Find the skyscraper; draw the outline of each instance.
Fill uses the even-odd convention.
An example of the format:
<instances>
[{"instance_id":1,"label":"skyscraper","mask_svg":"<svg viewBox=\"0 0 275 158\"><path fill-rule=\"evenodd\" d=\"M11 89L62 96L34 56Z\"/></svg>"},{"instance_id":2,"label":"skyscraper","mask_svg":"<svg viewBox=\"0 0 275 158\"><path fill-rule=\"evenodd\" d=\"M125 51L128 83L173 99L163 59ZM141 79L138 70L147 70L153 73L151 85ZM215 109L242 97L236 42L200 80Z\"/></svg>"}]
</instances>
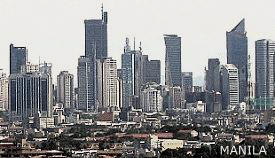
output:
<instances>
[{"instance_id":1,"label":"skyscraper","mask_svg":"<svg viewBox=\"0 0 275 158\"><path fill-rule=\"evenodd\" d=\"M0 69L0 109L1 111L5 111L8 110L8 78L6 74Z\"/></svg>"},{"instance_id":2,"label":"skyscraper","mask_svg":"<svg viewBox=\"0 0 275 158\"><path fill-rule=\"evenodd\" d=\"M140 89L143 82L142 56L142 52L139 50L131 50L129 44L129 40L130 39L126 38L126 45L124 49L124 52L121 57L122 59L121 72L122 70L122 84L123 82L122 89L122 96L123 100L122 103L124 108L131 106L131 97L135 96L139 97L140 95Z\"/></svg>"},{"instance_id":3,"label":"skyscraper","mask_svg":"<svg viewBox=\"0 0 275 158\"><path fill-rule=\"evenodd\" d=\"M237 26L234 27L230 32L226 32L226 36L227 54L227 64L233 64L237 67L239 74L239 82L240 102L241 102L245 101L245 97L247 97L247 93L248 91L247 87L248 83L248 51L247 38L245 28L245 19L242 19Z\"/></svg>"},{"instance_id":4,"label":"skyscraper","mask_svg":"<svg viewBox=\"0 0 275 158\"><path fill-rule=\"evenodd\" d=\"M100 111L115 110L119 110L118 94L117 87L118 89L117 76L117 65L116 60L115 60L111 58L104 58L106 59L101 59L97 60L97 98L99 105L99 107L98 107Z\"/></svg>"},{"instance_id":5,"label":"skyscraper","mask_svg":"<svg viewBox=\"0 0 275 158\"><path fill-rule=\"evenodd\" d=\"M104 12L102 6L102 15L101 19L96 19L86 20L84 21L85 25L85 56L88 57L92 57L94 56L93 53L96 53L96 59L106 58L108 56L107 53L108 52L107 47L107 23L108 21L107 12ZM92 51L95 49L97 51Z\"/></svg>"},{"instance_id":6,"label":"skyscraper","mask_svg":"<svg viewBox=\"0 0 275 158\"><path fill-rule=\"evenodd\" d=\"M52 106L53 102L52 89L52 82L51 78L49 74L38 72L34 72L30 73L11 74L9 80L9 103L10 121L22 121L26 123L32 118L47 117L45 118L52 117Z\"/></svg>"},{"instance_id":7,"label":"skyscraper","mask_svg":"<svg viewBox=\"0 0 275 158\"><path fill-rule=\"evenodd\" d=\"M220 92L220 62L218 58L211 58L209 59L208 60L208 67L206 75L206 90L210 92L214 91L216 92Z\"/></svg>"},{"instance_id":8,"label":"skyscraper","mask_svg":"<svg viewBox=\"0 0 275 158\"><path fill-rule=\"evenodd\" d=\"M161 67L160 60L150 60L148 59L148 55L143 55L143 60L142 58L143 66L143 84L145 84L149 82L154 82L158 84L160 84Z\"/></svg>"},{"instance_id":9,"label":"skyscraper","mask_svg":"<svg viewBox=\"0 0 275 158\"><path fill-rule=\"evenodd\" d=\"M67 71L61 71L57 77L57 103L62 103L64 108L68 109L70 108L74 108L74 76Z\"/></svg>"},{"instance_id":10,"label":"skyscraper","mask_svg":"<svg viewBox=\"0 0 275 158\"><path fill-rule=\"evenodd\" d=\"M165 84L171 86L182 86L181 73L181 37L179 37L176 35L164 35L164 39L166 48L165 61Z\"/></svg>"},{"instance_id":11,"label":"skyscraper","mask_svg":"<svg viewBox=\"0 0 275 158\"><path fill-rule=\"evenodd\" d=\"M93 62L90 60L92 59L84 56L81 56L78 60L77 74L78 80L78 108L79 110L90 111L94 111L97 109L96 104L96 93L95 80L96 82L95 69L94 71L95 66Z\"/></svg>"},{"instance_id":12,"label":"skyscraper","mask_svg":"<svg viewBox=\"0 0 275 158\"><path fill-rule=\"evenodd\" d=\"M191 72L182 72L182 82L185 93L188 92L192 92L193 84L193 73Z\"/></svg>"},{"instance_id":13,"label":"skyscraper","mask_svg":"<svg viewBox=\"0 0 275 158\"><path fill-rule=\"evenodd\" d=\"M157 83L156 85L152 84L154 85L149 85L142 90L141 93L141 107L144 113L145 112L162 112L163 108L163 107L162 103L163 99L161 95L161 90L159 89L158 88L159 85Z\"/></svg>"},{"instance_id":14,"label":"skyscraper","mask_svg":"<svg viewBox=\"0 0 275 158\"><path fill-rule=\"evenodd\" d=\"M275 61L274 63L275 51L275 42L271 40L263 39L255 42L255 65L256 85L256 98L269 99L273 99L274 97L274 87L275 85L274 80L275 66L274 68Z\"/></svg>"},{"instance_id":15,"label":"skyscraper","mask_svg":"<svg viewBox=\"0 0 275 158\"><path fill-rule=\"evenodd\" d=\"M223 101L222 110L231 109L235 107L239 104L239 82L238 71L237 67L232 64L225 64L227 65L223 65L221 69L221 74L222 92L222 99Z\"/></svg>"},{"instance_id":16,"label":"skyscraper","mask_svg":"<svg viewBox=\"0 0 275 158\"><path fill-rule=\"evenodd\" d=\"M21 71L21 67L25 65L26 65L28 58L27 60L27 55L28 51L27 51L26 47L14 47L14 45L12 44L10 44L10 74L14 74L22 72Z\"/></svg>"}]
</instances>

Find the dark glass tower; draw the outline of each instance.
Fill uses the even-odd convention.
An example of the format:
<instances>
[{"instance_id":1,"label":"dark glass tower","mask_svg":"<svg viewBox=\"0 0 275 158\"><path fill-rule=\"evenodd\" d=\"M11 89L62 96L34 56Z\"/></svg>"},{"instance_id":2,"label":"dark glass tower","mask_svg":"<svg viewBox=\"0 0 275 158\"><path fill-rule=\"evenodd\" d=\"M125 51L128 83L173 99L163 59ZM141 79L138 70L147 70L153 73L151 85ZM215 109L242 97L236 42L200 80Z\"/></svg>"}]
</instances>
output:
<instances>
[{"instance_id":1,"label":"dark glass tower","mask_svg":"<svg viewBox=\"0 0 275 158\"><path fill-rule=\"evenodd\" d=\"M165 84L171 86L182 86L181 71L181 37L179 37L176 35L164 35L164 39L166 48L165 63Z\"/></svg>"},{"instance_id":2,"label":"dark glass tower","mask_svg":"<svg viewBox=\"0 0 275 158\"><path fill-rule=\"evenodd\" d=\"M271 40L265 39L261 39L263 40L257 40L255 43L255 65L256 85L256 98L259 99L259 98L264 99L274 99L274 89L275 83L274 78L275 70L274 72L275 66L275 54L274 56L275 48L275 42Z\"/></svg>"},{"instance_id":3,"label":"dark glass tower","mask_svg":"<svg viewBox=\"0 0 275 158\"><path fill-rule=\"evenodd\" d=\"M122 103L123 108L126 108L132 105L131 101L132 101L134 95L137 99L140 95L140 89L143 82L142 56L142 52L139 50L131 50L129 44L129 40L127 37L126 41L126 45L124 49L124 53L121 56L122 66L121 64L122 78L122 82L123 80L122 87L122 96L123 100Z\"/></svg>"},{"instance_id":4,"label":"dark glass tower","mask_svg":"<svg viewBox=\"0 0 275 158\"><path fill-rule=\"evenodd\" d=\"M85 25L85 56L88 57L93 56L93 47L95 47L96 59L106 58L108 56L107 53L107 20L108 22L107 12L104 12L102 7L102 18L100 19L94 19L86 20L84 21Z\"/></svg>"},{"instance_id":5,"label":"dark glass tower","mask_svg":"<svg viewBox=\"0 0 275 158\"><path fill-rule=\"evenodd\" d=\"M238 69L239 74L240 102L246 101L245 100L246 95L247 97L248 71L247 73L248 63L248 53L247 46L248 48L247 42L247 38L245 28L245 19L242 19L237 26L234 27L230 32L226 32L227 56L227 64L234 64Z\"/></svg>"},{"instance_id":6,"label":"dark glass tower","mask_svg":"<svg viewBox=\"0 0 275 158\"><path fill-rule=\"evenodd\" d=\"M21 67L25 65L26 65L27 59L27 51L26 47L14 47L14 45L12 44L10 44L10 74L16 74L21 72Z\"/></svg>"}]
</instances>

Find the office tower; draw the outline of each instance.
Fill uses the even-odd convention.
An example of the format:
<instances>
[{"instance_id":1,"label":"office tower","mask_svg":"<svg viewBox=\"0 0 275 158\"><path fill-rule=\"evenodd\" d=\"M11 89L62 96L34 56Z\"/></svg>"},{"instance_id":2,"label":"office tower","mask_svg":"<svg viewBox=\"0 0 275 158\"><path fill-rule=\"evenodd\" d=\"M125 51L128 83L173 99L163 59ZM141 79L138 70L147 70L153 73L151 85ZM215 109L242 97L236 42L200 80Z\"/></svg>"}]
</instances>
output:
<instances>
[{"instance_id":1,"label":"office tower","mask_svg":"<svg viewBox=\"0 0 275 158\"><path fill-rule=\"evenodd\" d=\"M212 114L210 113L216 112L220 112L222 109L222 96L220 92L210 91L212 92L207 92L205 93L206 97L205 95L206 100L205 98L206 106L206 112Z\"/></svg>"},{"instance_id":2,"label":"office tower","mask_svg":"<svg viewBox=\"0 0 275 158\"><path fill-rule=\"evenodd\" d=\"M210 92L212 91L219 92L220 92L220 62L218 58L211 58L209 59L208 60L208 69L206 75L206 90Z\"/></svg>"},{"instance_id":3,"label":"office tower","mask_svg":"<svg viewBox=\"0 0 275 158\"><path fill-rule=\"evenodd\" d=\"M14 45L12 44L10 44L10 74L22 73L21 72L21 67L25 65L26 65L27 59L28 61L27 57L28 49L27 51L26 47L14 47Z\"/></svg>"},{"instance_id":4,"label":"office tower","mask_svg":"<svg viewBox=\"0 0 275 158\"><path fill-rule=\"evenodd\" d=\"M247 97L248 73L248 49L247 38L245 28L245 19L242 19L237 26L234 27L230 32L226 32L226 36L227 54L227 64L232 64L236 66L238 70L239 74L239 82L240 102L244 102L246 97Z\"/></svg>"},{"instance_id":5,"label":"office tower","mask_svg":"<svg viewBox=\"0 0 275 158\"><path fill-rule=\"evenodd\" d=\"M164 111L171 108L172 106L170 104L171 100L170 102L169 87L170 86L165 85L161 85L160 87L161 93L161 95L163 99L163 111Z\"/></svg>"},{"instance_id":6,"label":"office tower","mask_svg":"<svg viewBox=\"0 0 275 158\"><path fill-rule=\"evenodd\" d=\"M222 93L222 97L223 103L222 110L232 109L236 107L239 103L239 82L238 71L237 67L232 64L225 64L227 65L223 65L221 69L221 75Z\"/></svg>"},{"instance_id":7,"label":"office tower","mask_svg":"<svg viewBox=\"0 0 275 158\"><path fill-rule=\"evenodd\" d=\"M21 68L21 72L24 73L36 72L39 71L39 65L33 64L29 62L27 62L25 66L24 64Z\"/></svg>"},{"instance_id":8,"label":"office tower","mask_svg":"<svg viewBox=\"0 0 275 158\"><path fill-rule=\"evenodd\" d=\"M170 102L169 109L175 108L179 109L183 108L183 94L182 90L180 86L175 86L177 87L170 87L169 90L169 94Z\"/></svg>"},{"instance_id":9,"label":"office tower","mask_svg":"<svg viewBox=\"0 0 275 158\"><path fill-rule=\"evenodd\" d=\"M50 63L43 62L45 63L40 63L39 66L39 71L44 74L48 74L51 78L52 76L52 64Z\"/></svg>"},{"instance_id":10,"label":"office tower","mask_svg":"<svg viewBox=\"0 0 275 158\"><path fill-rule=\"evenodd\" d=\"M193 86L193 73L191 72L182 72L182 86L185 92L185 93L190 92L192 92Z\"/></svg>"},{"instance_id":11,"label":"office tower","mask_svg":"<svg viewBox=\"0 0 275 158\"><path fill-rule=\"evenodd\" d=\"M275 69L274 65L275 42L271 40L263 39L255 42L255 65L256 85L256 99L261 99L262 101L260 102L264 102L265 109L271 106L274 106L272 105L272 101L274 98L274 85L275 87L274 80L274 73L275 73L274 69ZM271 102L269 105L267 103Z\"/></svg>"},{"instance_id":12,"label":"office tower","mask_svg":"<svg viewBox=\"0 0 275 158\"><path fill-rule=\"evenodd\" d=\"M162 112L163 110L162 99L163 101L161 94L161 90L159 89L158 88L159 85L158 84L154 84L152 85L147 85L141 92L141 105L143 112Z\"/></svg>"},{"instance_id":13,"label":"office tower","mask_svg":"<svg viewBox=\"0 0 275 158\"><path fill-rule=\"evenodd\" d=\"M121 57L122 59L121 72L122 70L122 83L123 81L122 90L122 94L123 102L122 100L123 107L127 108L127 107L131 106L131 97L136 96L140 97L140 89L143 82L142 55L142 54L141 50L131 50L129 44L129 40L130 39L126 38L126 45L124 49L124 52Z\"/></svg>"},{"instance_id":14,"label":"office tower","mask_svg":"<svg viewBox=\"0 0 275 158\"><path fill-rule=\"evenodd\" d=\"M142 56L143 58L143 84L145 84L149 82L154 82L158 84L160 84L161 67L160 60L150 60L148 59L148 55L144 55Z\"/></svg>"},{"instance_id":15,"label":"office tower","mask_svg":"<svg viewBox=\"0 0 275 158\"><path fill-rule=\"evenodd\" d=\"M4 111L8 110L8 78L6 74L1 70L3 69L0 69L0 111Z\"/></svg>"},{"instance_id":16,"label":"office tower","mask_svg":"<svg viewBox=\"0 0 275 158\"><path fill-rule=\"evenodd\" d=\"M9 103L10 121L22 121L26 123L34 118L38 118L43 117L45 118L52 117L52 81L48 74L37 72L32 72L34 73L29 73L11 74L9 80Z\"/></svg>"},{"instance_id":17,"label":"office tower","mask_svg":"<svg viewBox=\"0 0 275 158\"><path fill-rule=\"evenodd\" d=\"M96 111L97 107L96 106L96 89L95 84L96 80L95 69L95 63L92 62L90 58L83 56L81 56L78 60L77 74L78 80L78 110L91 111Z\"/></svg>"},{"instance_id":18,"label":"office tower","mask_svg":"<svg viewBox=\"0 0 275 158\"><path fill-rule=\"evenodd\" d=\"M67 71L61 71L57 77L57 103L62 103L64 108L67 109L76 107L74 105L74 76Z\"/></svg>"},{"instance_id":19,"label":"office tower","mask_svg":"<svg viewBox=\"0 0 275 158\"><path fill-rule=\"evenodd\" d=\"M165 85L174 86L182 86L181 73L181 37L179 37L176 35L164 35L164 39L166 48L165 61Z\"/></svg>"},{"instance_id":20,"label":"office tower","mask_svg":"<svg viewBox=\"0 0 275 158\"><path fill-rule=\"evenodd\" d=\"M118 104L117 85L117 61L111 58L104 58L106 59L101 59L97 60L97 98L99 111L106 111L119 110Z\"/></svg>"},{"instance_id":21,"label":"office tower","mask_svg":"<svg viewBox=\"0 0 275 158\"><path fill-rule=\"evenodd\" d=\"M84 21L85 25L85 56L87 57L91 57L95 56L92 54L96 53L96 59L106 58L108 56L107 53L107 23L108 21L107 12L104 12L102 6L102 18L100 19L96 19L86 20ZM97 51L92 51L95 49Z\"/></svg>"}]
</instances>

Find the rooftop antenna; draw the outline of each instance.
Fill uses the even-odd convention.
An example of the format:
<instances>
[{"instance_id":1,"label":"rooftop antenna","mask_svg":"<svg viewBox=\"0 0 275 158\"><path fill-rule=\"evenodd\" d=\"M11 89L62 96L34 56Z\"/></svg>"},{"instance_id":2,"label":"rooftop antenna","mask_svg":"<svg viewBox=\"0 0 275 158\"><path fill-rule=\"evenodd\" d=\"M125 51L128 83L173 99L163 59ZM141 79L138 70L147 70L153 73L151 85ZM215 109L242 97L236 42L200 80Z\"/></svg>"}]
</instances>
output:
<instances>
[{"instance_id":1,"label":"rooftop antenna","mask_svg":"<svg viewBox=\"0 0 275 158\"><path fill-rule=\"evenodd\" d=\"M141 42L140 40L140 46L139 47L140 51L142 51Z\"/></svg>"},{"instance_id":2,"label":"rooftop antenna","mask_svg":"<svg viewBox=\"0 0 275 158\"><path fill-rule=\"evenodd\" d=\"M104 12L103 8L103 4L102 2L101 7L102 19L103 21L104 17Z\"/></svg>"}]
</instances>

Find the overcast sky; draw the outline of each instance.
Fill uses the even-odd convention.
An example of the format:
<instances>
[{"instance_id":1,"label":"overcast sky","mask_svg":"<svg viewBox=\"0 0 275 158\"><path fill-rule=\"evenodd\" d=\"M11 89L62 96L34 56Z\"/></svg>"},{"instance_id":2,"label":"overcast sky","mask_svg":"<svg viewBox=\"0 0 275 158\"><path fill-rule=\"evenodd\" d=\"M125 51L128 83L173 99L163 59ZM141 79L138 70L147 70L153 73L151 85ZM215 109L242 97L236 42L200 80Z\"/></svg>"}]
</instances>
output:
<instances>
[{"instance_id":1,"label":"overcast sky","mask_svg":"<svg viewBox=\"0 0 275 158\"><path fill-rule=\"evenodd\" d=\"M275 1L271 0L260 1L244 0L144 0L105 0L101 1L97 0L0 0L0 67L9 73L9 44L13 43L17 46L26 46L29 51L29 61L37 64L39 60L53 63L53 73L55 78L58 73L63 70L67 70L76 75L77 60L80 55L84 55L84 19L101 18L101 4L104 3L104 10L108 11L108 47L109 55L118 61L120 67L121 54L123 53L123 48L126 36L132 40L135 36L137 45L141 41L144 54L148 54L150 59L160 59L162 62L162 70L164 70L164 65L165 49L164 45L163 34L177 34L182 37L182 71L193 71L195 78L203 79L204 71L208 58L218 57L224 64L226 60L226 31L230 31L242 18L246 18L246 27L249 45L249 52L252 56L252 64L254 65L254 41L262 38L275 39L275 12L274 14ZM201 83L196 80L197 84Z\"/></svg>"}]
</instances>

